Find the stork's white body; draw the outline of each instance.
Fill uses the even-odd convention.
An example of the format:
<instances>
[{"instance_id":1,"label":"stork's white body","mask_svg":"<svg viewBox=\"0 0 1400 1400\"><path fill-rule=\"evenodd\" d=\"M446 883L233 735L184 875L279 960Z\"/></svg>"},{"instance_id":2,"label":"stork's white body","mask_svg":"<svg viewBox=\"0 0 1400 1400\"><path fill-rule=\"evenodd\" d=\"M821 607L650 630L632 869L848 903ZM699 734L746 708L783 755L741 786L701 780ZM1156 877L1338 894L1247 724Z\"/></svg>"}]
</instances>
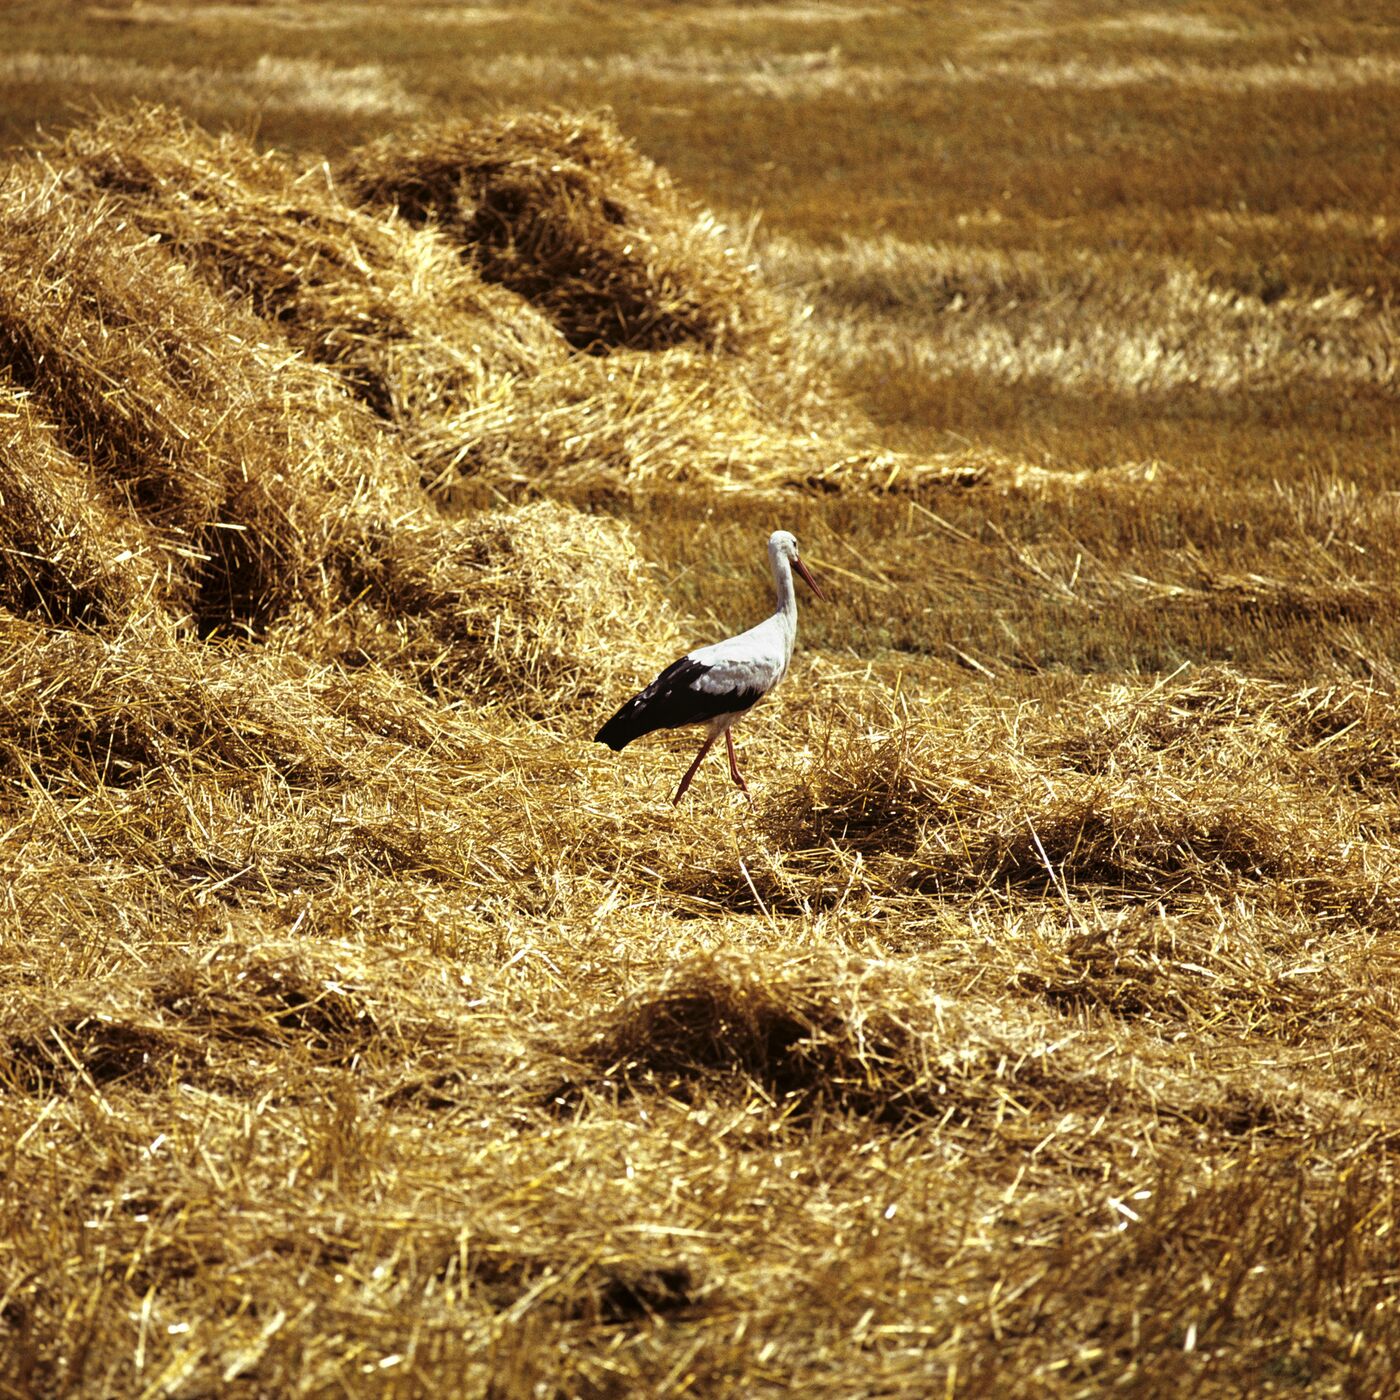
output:
<instances>
[{"instance_id":1,"label":"stork's white body","mask_svg":"<svg viewBox=\"0 0 1400 1400\"><path fill-rule=\"evenodd\" d=\"M768 551L776 588L776 609L771 616L743 633L686 654L660 674L650 685L627 702L598 733L597 739L618 751L633 739L659 728L705 725L708 737L676 793L675 802L683 795L706 752L720 734L725 734L733 779L747 794L747 786L739 772L730 729L734 723L785 679L790 664L797 634L797 609L792 570L796 568L820 598L822 593L798 554L796 540L787 531L777 531L769 538Z\"/></svg>"},{"instance_id":2,"label":"stork's white body","mask_svg":"<svg viewBox=\"0 0 1400 1400\"><path fill-rule=\"evenodd\" d=\"M797 629L797 611L790 567L782 560L783 570L778 582L779 608L775 613L746 632L688 653L688 658L707 669L692 683L697 690L718 697L757 692L760 699L771 693L786 677L795 645ZM710 724L711 734L719 735L750 707L745 706L714 718Z\"/></svg>"}]
</instances>

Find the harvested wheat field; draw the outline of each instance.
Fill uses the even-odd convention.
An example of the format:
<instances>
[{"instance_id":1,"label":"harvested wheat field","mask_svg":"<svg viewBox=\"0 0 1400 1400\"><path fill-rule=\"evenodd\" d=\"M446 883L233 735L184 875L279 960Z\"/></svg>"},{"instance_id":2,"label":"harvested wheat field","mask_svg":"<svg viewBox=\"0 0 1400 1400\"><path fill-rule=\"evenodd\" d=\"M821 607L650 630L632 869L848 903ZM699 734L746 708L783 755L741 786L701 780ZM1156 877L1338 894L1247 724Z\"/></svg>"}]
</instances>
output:
<instances>
[{"instance_id":1,"label":"harvested wheat field","mask_svg":"<svg viewBox=\"0 0 1400 1400\"><path fill-rule=\"evenodd\" d=\"M961 1397L1392 1396L1400 1377L1400 24L1336 4L1161 7L1099 3L820 4L185 4L8 5L0 70L0 1355L0 1396ZM791 675L736 731L752 804L713 753L678 807L670 799L699 735L662 733L613 755L591 737L618 705L680 653L756 623L771 605L764 540L792 529L829 599L805 597Z\"/></svg>"}]
</instances>

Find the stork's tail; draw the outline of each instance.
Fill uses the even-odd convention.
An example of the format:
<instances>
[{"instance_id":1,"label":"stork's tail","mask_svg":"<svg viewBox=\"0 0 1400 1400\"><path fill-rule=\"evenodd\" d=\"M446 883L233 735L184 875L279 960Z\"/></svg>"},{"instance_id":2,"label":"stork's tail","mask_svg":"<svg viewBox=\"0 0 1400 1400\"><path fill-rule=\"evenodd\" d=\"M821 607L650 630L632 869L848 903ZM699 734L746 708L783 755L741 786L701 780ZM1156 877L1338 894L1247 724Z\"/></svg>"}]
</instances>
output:
<instances>
[{"instance_id":1,"label":"stork's tail","mask_svg":"<svg viewBox=\"0 0 1400 1400\"><path fill-rule=\"evenodd\" d=\"M680 727L709 720L731 708L744 708L758 698L757 693L736 707L720 703L715 696L696 689L694 682L711 668L688 655L669 665L656 679L622 705L597 733L594 740L606 744L616 752L635 739L659 729Z\"/></svg>"},{"instance_id":2,"label":"stork's tail","mask_svg":"<svg viewBox=\"0 0 1400 1400\"><path fill-rule=\"evenodd\" d=\"M595 742L604 743L615 752L619 752L629 743L648 731L648 727L637 723L637 707L635 699L627 702L602 726L595 736Z\"/></svg>"}]
</instances>

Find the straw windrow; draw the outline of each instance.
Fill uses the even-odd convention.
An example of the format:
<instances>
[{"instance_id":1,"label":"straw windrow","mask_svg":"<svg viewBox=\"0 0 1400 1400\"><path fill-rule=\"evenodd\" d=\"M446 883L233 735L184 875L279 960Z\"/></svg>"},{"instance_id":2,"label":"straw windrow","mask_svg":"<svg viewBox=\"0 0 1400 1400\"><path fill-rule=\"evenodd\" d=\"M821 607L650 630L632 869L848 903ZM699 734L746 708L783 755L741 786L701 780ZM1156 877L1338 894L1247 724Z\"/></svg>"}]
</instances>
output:
<instances>
[{"instance_id":1,"label":"straw windrow","mask_svg":"<svg viewBox=\"0 0 1400 1400\"><path fill-rule=\"evenodd\" d=\"M303 167L230 134L215 137L166 109L154 108L111 114L71 132L49 154L69 184L100 192L139 228L157 238L216 287L244 296L257 315L271 322L313 360L334 367L356 396L401 428L447 411L481 407L515 380L558 364L564 353L561 338L526 302L490 284L440 235L346 204L325 164Z\"/></svg>"},{"instance_id":2,"label":"straw windrow","mask_svg":"<svg viewBox=\"0 0 1400 1400\"><path fill-rule=\"evenodd\" d=\"M551 318L572 346L595 353L622 348L657 350L688 341L729 352L775 333L776 315L747 265L713 225L688 208L664 173L638 153L607 118L569 114L523 113L485 121L437 123L369 144L350 156L339 176L360 202L392 208L414 222L433 221L455 239L487 280L512 289Z\"/></svg>"}]
</instances>

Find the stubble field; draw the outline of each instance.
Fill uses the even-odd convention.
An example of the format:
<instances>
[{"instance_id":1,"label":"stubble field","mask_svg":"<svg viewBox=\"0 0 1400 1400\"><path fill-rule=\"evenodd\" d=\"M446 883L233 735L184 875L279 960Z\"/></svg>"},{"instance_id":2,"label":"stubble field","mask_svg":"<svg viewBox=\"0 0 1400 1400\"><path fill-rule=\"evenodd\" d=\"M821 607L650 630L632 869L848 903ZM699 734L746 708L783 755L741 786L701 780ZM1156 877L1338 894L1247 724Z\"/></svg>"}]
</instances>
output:
<instances>
[{"instance_id":1,"label":"stubble field","mask_svg":"<svg viewBox=\"0 0 1400 1400\"><path fill-rule=\"evenodd\" d=\"M1400 29L1367 6L1049 4L185 4L4 5L0 17L0 927L0 1394L37 1395L1390 1396L1400 1382L1397 1288L1400 565ZM830 601L805 598L789 682L737 730L752 807L712 756L679 808L669 798L694 746L686 734L607 753L590 738L619 702L682 650L750 625L770 606L764 539L792 529Z\"/></svg>"}]
</instances>

